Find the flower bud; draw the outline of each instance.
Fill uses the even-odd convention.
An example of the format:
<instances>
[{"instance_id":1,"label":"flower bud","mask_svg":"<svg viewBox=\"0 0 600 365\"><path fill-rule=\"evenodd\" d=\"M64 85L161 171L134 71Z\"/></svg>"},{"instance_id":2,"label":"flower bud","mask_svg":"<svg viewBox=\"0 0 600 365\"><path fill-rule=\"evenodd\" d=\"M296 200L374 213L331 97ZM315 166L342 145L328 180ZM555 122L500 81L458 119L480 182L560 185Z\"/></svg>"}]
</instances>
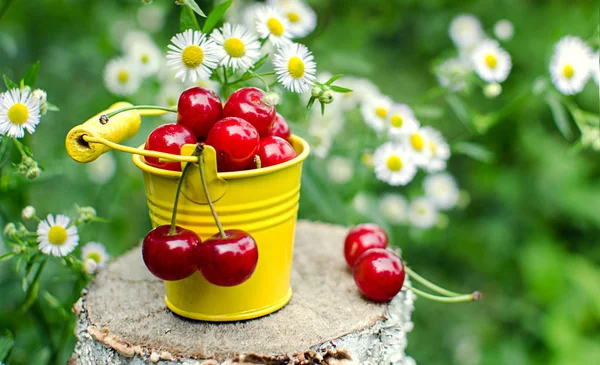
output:
<instances>
[{"instance_id":1,"label":"flower bud","mask_svg":"<svg viewBox=\"0 0 600 365\"><path fill-rule=\"evenodd\" d=\"M44 90L40 89L35 89L32 94L33 97L38 99L40 103L41 104L45 104L47 100L47 94Z\"/></svg>"},{"instance_id":2,"label":"flower bud","mask_svg":"<svg viewBox=\"0 0 600 365\"><path fill-rule=\"evenodd\" d=\"M4 227L4 231L3 232L5 236L10 237L14 236L17 232L17 229L14 223L9 223Z\"/></svg>"},{"instance_id":3,"label":"flower bud","mask_svg":"<svg viewBox=\"0 0 600 365\"><path fill-rule=\"evenodd\" d=\"M21 164L29 168L33 167L37 167L37 162L30 157L26 156L25 155L22 159Z\"/></svg>"},{"instance_id":4,"label":"flower bud","mask_svg":"<svg viewBox=\"0 0 600 365\"><path fill-rule=\"evenodd\" d=\"M22 211L21 215L24 220L29 220L31 219L35 216L36 212L35 208L32 206L26 206Z\"/></svg>"},{"instance_id":5,"label":"flower bud","mask_svg":"<svg viewBox=\"0 0 600 365\"><path fill-rule=\"evenodd\" d=\"M280 101L280 97L277 93L273 92L267 92L263 97L263 102L268 106L274 106L278 105Z\"/></svg>"},{"instance_id":6,"label":"flower bud","mask_svg":"<svg viewBox=\"0 0 600 365\"><path fill-rule=\"evenodd\" d=\"M319 97L323 91L322 87L319 85L314 85L311 91L311 96L315 98L319 98Z\"/></svg>"},{"instance_id":7,"label":"flower bud","mask_svg":"<svg viewBox=\"0 0 600 365\"><path fill-rule=\"evenodd\" d=\"M85 272L89 275L90 275L94 274L97 270L98 266L97 262L92 259L86 259L83 264L83 268Z\"/></svg>"},{"instance_id":8,"label":"flower bud","mask_svg":"<svg viewBox=\"0 0 600 365\"><path fill-rule=\"evenodd\" d=\"M34 168L30 168L26 173L26 177L31 180L37 178L41 173L41 169L40 169L37 167L32 167Z\"/></svg>"},{"instance_id":9,"label":"flower bud","mask_svg":"<svg viewBox=\"0 0 600 365\"><path fill-rule=\"evenodd\" d=\"M92 207L83 207L79 208L79 206L77 209L79 213L79 217L77 218L77 222L82 223L87 223L91 221L97 217L97 215L96 210Z\"/></svg>"},{"instance_id":10,"label":"flower bud","mask_svg":"<svg viewBox=\"0 0 600 365\"><path fill-rule=\"evenodd\" d=\"M489 83L491 84L487 84L484 88L484 95L489 99L491 99L495 98L500 95L502 91L502 86L498 83Z\"/></svg>"},{"instance_id":11,"label":"flower bud","mask_svg":"<svg viewBox=\"0 0 600 365\"><path fill-rule=\"evenodd\" d=\"M333 92L330 90L326 90L322 92L318 99L323 104L328 104L332 103L334 99Z\"/></svg>"}]
</instances>

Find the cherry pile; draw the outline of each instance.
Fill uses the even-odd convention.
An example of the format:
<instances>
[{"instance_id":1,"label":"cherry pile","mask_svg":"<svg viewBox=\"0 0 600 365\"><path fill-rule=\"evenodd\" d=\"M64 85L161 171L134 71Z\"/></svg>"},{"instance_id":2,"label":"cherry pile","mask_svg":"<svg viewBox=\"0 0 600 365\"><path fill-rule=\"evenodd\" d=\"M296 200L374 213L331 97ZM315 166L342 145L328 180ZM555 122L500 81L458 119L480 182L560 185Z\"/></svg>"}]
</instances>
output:
<instances>
[{"instance_id":1,"label":"cherry pile","mask_svg":"<svg viewBox=\"0 0 600 365\"><path fill-rule=\"evenodd\" d=\"M193 87L184 91L178 100L177 113L177 123L159 126L150 134L144 149L175 154L179 154L182 146L186 144L204 143L211 146L216 150L218 171L222 172L246 170L276 165L290 160L296 157L296 152L289 142L290 130L287 122L276 110L275 106L265 103L265 91L252 87L242 88L234 92L223 105L217 94L207 89L199 87ZM164 161L146 156L146 162L150 165L158 168L176 171L181 171L181 163Z\"/></svg>"}]
</instances>

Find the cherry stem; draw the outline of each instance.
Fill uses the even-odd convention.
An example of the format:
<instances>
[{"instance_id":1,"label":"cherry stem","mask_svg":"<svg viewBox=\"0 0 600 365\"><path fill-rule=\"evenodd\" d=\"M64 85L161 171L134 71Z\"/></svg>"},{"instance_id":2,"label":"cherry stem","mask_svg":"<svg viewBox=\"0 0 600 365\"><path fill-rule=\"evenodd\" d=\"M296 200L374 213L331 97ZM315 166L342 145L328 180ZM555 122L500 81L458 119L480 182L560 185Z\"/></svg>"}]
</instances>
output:
<instances>
[{"instance_id":1,"label":"cherry stem","mask_svg":"<svg viewBox=\"0 0 600 365\"><path fill-rule=\"evenodd\" d=\"M409 277L413 278L425 286L434 291L441 294L452 297L459 297L463 295L463 294L456 293L443 288L429 281L421 276L415 272L409 267L405 265L405 270Z\"/></svg>"},{"instance_id":2,"label":"cherry stem","mask_svg":"<svg viewBox=\"0 0 600 365\"><path fill-rule=\"evenodd\" d=\"M195 151L199 151L199 155L198 160L200 177L202 182L203 189L210 209L214 219L219 231L220 236L224 239L227 237L225 233L222 225L212 201L210 197L205 175L204 166L203 149L202 145L198 144Z\"/></svg>"},{"instance_id":3,"label":"cherry stem","mask_svg":"<svg viewBox=\"0 0 600 365\"><path fill-rule=\"evenodd\" d=\"M260 169L262 165L261 162L260 156L259 155L255 155L254 159L256 166L257 169Z\"/></svg>"},{"instance_id":4,"label":"cherry stem","mask_svg":"<svg viewBox=\"0 0 600 365\"><path fill-rule=\"evenodd\" d=\"M126 107L112 111L104 115L102 115L108 118L110 118L120 113L132 110L158 110L170 112L177 113L177 109L175 108L163 107L159 106L145 105L140 105L138 106L134 106Z\"/></svg>"},{"instance_id":5,"label":"cherry stem","mask_svg":"<svg viewBox=\"0 0 600 365\"><path fill-rule=\"evenodd\" d=\"M179 197L183 182L185 175L191 165L191 163L187 163L183 169L180 180L179 180L176 192L176 196L175 197L173 210L170 228L168 235L172 236L176 234L176 219Z\"/></svg>"},{"instance_id":6,"label":"cherry stem","mask_svg":"<svg viewBox=\"0 0 600 365\"><path fill-rule=\"evenodd\" d=\"M482 294L477 291L471 294L450 297L440 296L434 295L424 292L409 285L405 283L404 287L412 291L416 294L422 297L435 301L446 303L454 303L474 301L478 300L482 298Z\"/></svg>"}]
</instances>

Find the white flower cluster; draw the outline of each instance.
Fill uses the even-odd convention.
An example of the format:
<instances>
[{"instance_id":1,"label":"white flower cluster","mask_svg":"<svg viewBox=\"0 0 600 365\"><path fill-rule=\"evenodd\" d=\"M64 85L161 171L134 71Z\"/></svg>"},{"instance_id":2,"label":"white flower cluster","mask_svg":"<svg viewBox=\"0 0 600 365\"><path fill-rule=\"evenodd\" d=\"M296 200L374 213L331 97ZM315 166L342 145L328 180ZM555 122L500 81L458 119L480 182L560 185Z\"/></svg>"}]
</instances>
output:
<instances>
[{"instance_id":1,"label":"white flower cluster","mask_svg":"<svg viewBox=\"0 0 600 365\"><path fill-rule=\"evenodd\" d=\"M550 61L549 68L551 79L557 89L562 93L566 95L571 95L576 94L582 91L590 78L591 76L598 86L600 77L600 51L593 52L589 45L579 37L571 36L565 36L559 40L554 47L554 51Z\"/></svg>"},{"instance_id":2,"label":"white flower cluster","mask_svg":"<svg viewBox=\"0 0 600 365\"><path fill-rule=\"evenodd\" d=\"M512 65L510 54L501 47L498 41L491 38L486 35L478 18L470 14L460 14L453 19L449 27L449 36L457 48L458 56L444 60L438 64L435 70L436 76L440 85L454 92L461 91L467 87L469 77L473 71L483 80L489 83L484 89L485 97L494 98L501 93L500 83L506 80L511 71ZM498 40L508 41L514 36L514 29L511 22L505 19L497 22L494 28L494 33Z\"/></svg>"}]
</instances>

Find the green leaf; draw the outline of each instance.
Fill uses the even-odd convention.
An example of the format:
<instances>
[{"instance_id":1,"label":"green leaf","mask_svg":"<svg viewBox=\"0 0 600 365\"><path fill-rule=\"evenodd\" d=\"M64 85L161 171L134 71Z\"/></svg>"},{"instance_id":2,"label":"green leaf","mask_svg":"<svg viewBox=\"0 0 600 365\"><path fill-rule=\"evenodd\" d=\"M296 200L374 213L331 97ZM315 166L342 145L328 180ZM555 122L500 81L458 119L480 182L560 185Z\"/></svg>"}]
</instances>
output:
<instances>
[{"instance_id":1,"label":"green leaf","mask_svg":"<svg viewBox=\"0 0 600 365\"><path fill-rule=\"evenodd\" d=\"M0 337L0 361L5 361L10 353L12 349L14 346L14 338L12 334L8 331L7 331L1 336Z\"/></svg>"},{"instance_id":2,"label":"green leaf","mask_svg":"<svg viewBox=\"0 0 600 365\"><path fill-rule=\"evenodd\" d=\"M471 114L467 107L461 99L455 95L450 95L446 96L446 101L452 110L456 115L461 122L470 130L472 130L471 118Z\"/></svg>"},{"instance_id":3,"label":"green leaf","mask_svg":"<svg viewBox=\"0 0 600 365\"><path fill-rule=\"evenodd\" d=\"M321 105L321 115L324 116L325 110L325 105L324 103L320 103Z\"/></svg>"},{"instance_id":4,"label":"green leaf","mask_svg":"<svg viewBox=\"0 0 600 365\"><path fill-rule=\"evenodd\" d=\"M495 156L493 152L485 147L479 144L470 142L457 142L453 147L454 152L468 156L476 160L487 163L491 163L495 161Z\"/></svg>"},{"instance_id":5,"label":"green leaf","mask_svg":"<svg viewBox=\"0 0 600 365\"><path fill-rule=\"evenodd\" d=\"M348 88L340 87L342 86L332 85L331 88L332 91L340 93L345 93L352 92L353 90Z\"/></svg>"},{"instance_id":6,"label":"green leaf","mask_svg":"<svg viewBox=\"0 0 600 365\"><path fill-rule=\"evenodd\" d=\"M183 7L181 12L180 19L180 30L183 31L190 29L195 30L200 30L200 26L199 25L195 14L191 8L187 7Z\"/></svg>"},{"instance_id":7,"label":"green leaf","mask_svg":"<svg viewBox=\"0 0 600 365\"><path fill-rule=\"evenodd\" d=\"M206 18L206 17L205 13L204 13L196 2L195 0L185 0L185 6L192 10L200 16Z\"/></svg>"},{"instance_id":8,"label":"green leaf","mask_svg":"<svg viewBox=\"0 0 600 365\"><path fill-rule=\"evenodd\" d=\"M47 109L49 111L51 111L56 112L61 110L55 105L51 103L47 102L46 101Z\"/></svg>"},{"instance_id":9,"label":"green leaf","mask_svg":"<svg viewBox=\"0 0 600 365\"><path fill-rule=\"evenodd\" d=\"M337 74L339 75L335 75L330 78L330 79L324 84L329 86L330 85L337 80L343 76L343 74Z\"/></svg>"},{"instance_id":10,"label":"green leaf","mask_svg":"<svg viewBox=\"0 0 600 365\"><path fill-rule=\"evenodd\" d=\"M216 6L211 12L207 18L202 29L203 33L207 34L211 32L212 30L223 17L227 9L231 6L232 2L231 0L228 0Z\"/></svg>"},{"instance_id":11,"label":"green leaf","mask_svg":"<svg viewBox=\"0 0 600 365\"><path fill-rule=\"evenodd\" d=\"M33 87L39 71L40 65L40 61L38 60L30 67L23 78L23 80L24 84Z\"/></svg>"},{"instance_id":12,"label":"green leaf","mask_svg":"<svg viewBox=\"0 0 600 365\"><path fill-rule=\"evenodd\" d=\"M0 256L0 262L2 262L2 261L10 259L10 258L15 255L14 254L13 252L8 252Z\"/></svg>"},{"instance_id":13,"label":"green leaf","mask_svg":"<svg viewBox=\"0 0 600 365\"><path fill-rule=\"evenodd\" d=\"M565 138L569 139L573 136L570 128L566 110L564 106L557 97L553 94L549 93L545 99L545 101L548 105L550 109L555 123L558 129Z\"/></svg>"},{"instance_id":14,"label":"green leaf","mask_svg":"<svg viewBox=\"0 0 600 365\"><path fill-rule=\"evenodd\" d=\"M5 85L8 90L15 88L19 88L18 84L17 84L10 79L9 77L4 74L3 73L3 77Z\"/></svg>"},{"instance_id":15,"label":"green leaf","mask_svg":"<svg viewBox=\"0 0 600 365\"><path fill-rule=\"evenodd\" d=\"M269 54L267 54L262 57L252 66L251 70L257 70L264 65L264 64L267 60L269 56Z\"/></svg>"}]
</instances>

